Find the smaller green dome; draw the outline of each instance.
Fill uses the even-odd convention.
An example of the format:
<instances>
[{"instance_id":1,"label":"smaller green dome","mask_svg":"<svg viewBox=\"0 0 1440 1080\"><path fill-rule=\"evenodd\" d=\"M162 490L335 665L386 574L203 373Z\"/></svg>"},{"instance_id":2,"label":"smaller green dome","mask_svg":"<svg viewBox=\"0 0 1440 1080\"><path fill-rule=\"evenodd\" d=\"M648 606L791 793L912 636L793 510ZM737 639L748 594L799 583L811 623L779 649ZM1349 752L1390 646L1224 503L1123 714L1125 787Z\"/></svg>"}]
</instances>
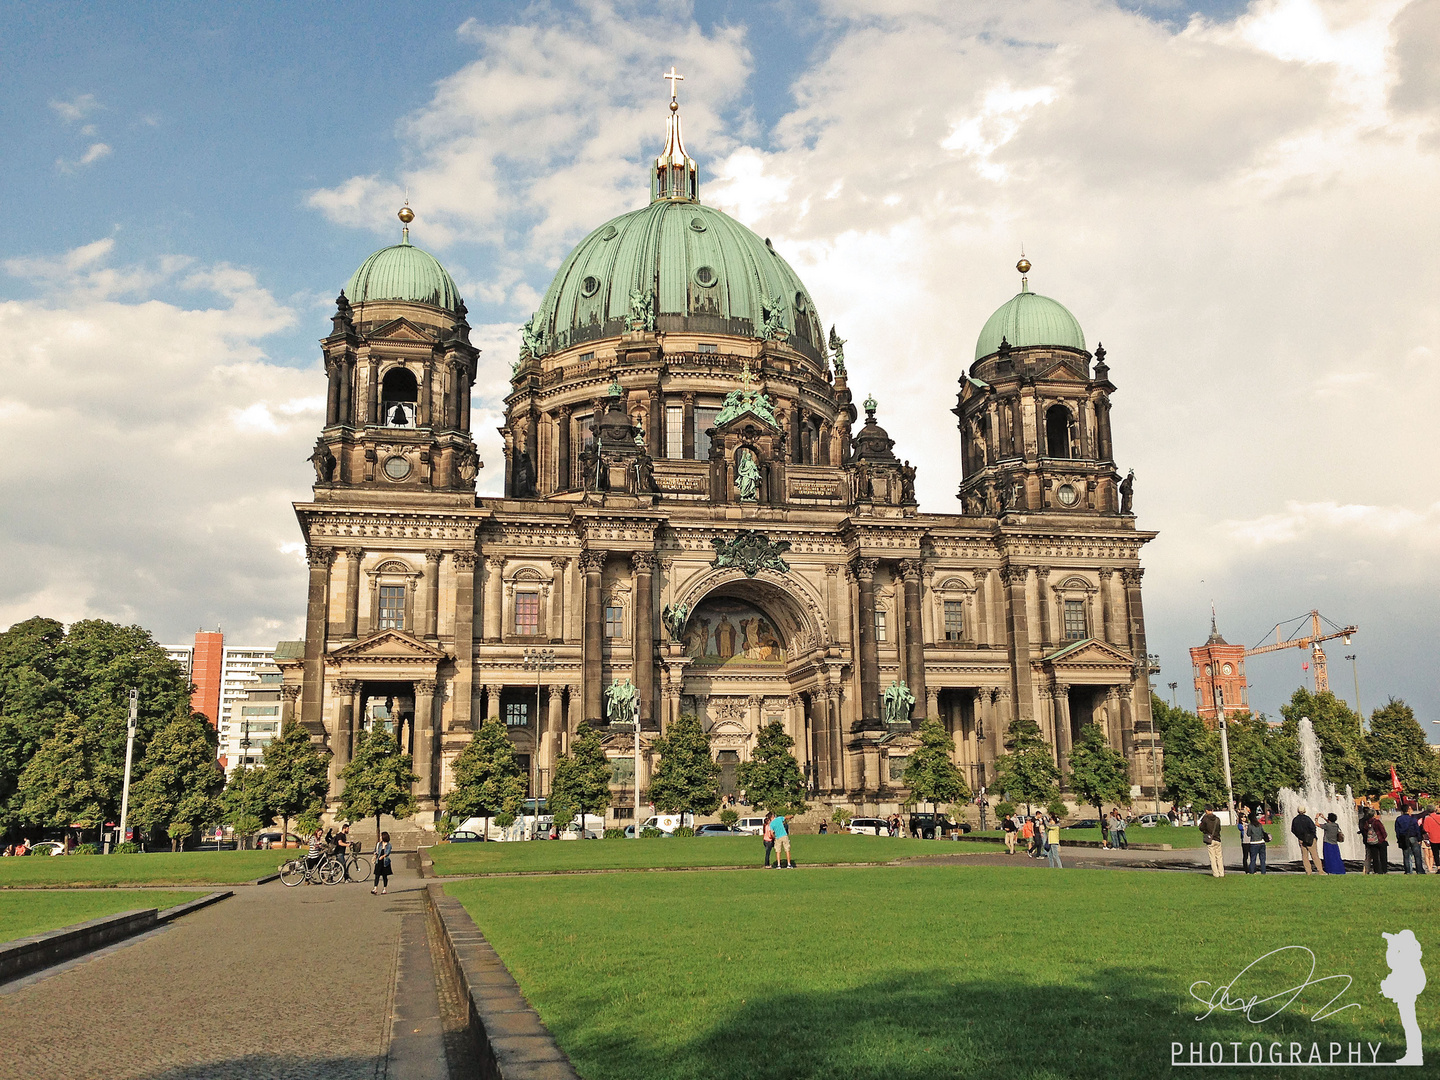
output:
<instances>
[{"instance_id":1,"label":"smaller green dome","mask_svg":"<svg viewBox=\"0 0 1440 1080\"><path fill-rule=\"evenodd\" d=\"M978 338L974 357L977 361L998 351L1003 337L1011 347L1044 346L1071 348L1082 352L1086 351L1084 334L1077 320L1061 303L1044 296L1023 290L998 309L987 321Z\"/></svg>"},{"instance_id":2,"label":"smaller green dome","mask_svg":"<svg viewBox=\"0 0 1440 1080\"><path fill-rule=\"evenodd\" d=\"M461 303L457 288L451 276L432 255L406 241L380 250L368 257L350 278L344 292L352 305L370 301L391 300L418 302L457 312Z\"/></svg>"}]
</instances>

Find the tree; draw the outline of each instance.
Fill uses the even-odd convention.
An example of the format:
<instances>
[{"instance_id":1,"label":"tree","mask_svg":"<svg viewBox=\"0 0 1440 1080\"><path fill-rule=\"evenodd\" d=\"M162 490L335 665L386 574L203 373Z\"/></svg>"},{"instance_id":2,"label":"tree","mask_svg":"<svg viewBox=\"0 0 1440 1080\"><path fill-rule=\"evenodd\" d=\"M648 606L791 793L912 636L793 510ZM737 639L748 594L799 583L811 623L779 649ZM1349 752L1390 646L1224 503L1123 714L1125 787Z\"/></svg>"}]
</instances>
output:
<instances>
[{"instance_id":1,"label":"tree","mask_svg":"<svg viewBox=\"0 0 1440 1080\"><path fill-rule=\"evenodd\" d=\"M1265 717L1243 712L1232 715L1227 723L1227 737L1231 763L1232 785L1237 801L1243 805L1255 806L1265 803L1276 804L1280 787L1300 788L1302 782L1297 742L1295 738L1271 727Z\"/></svg>"},{"instance_id":2,"label":"tree","mask_svg":"<svg viewBox=\"0 0 1440 1080\"><path fill-rule=\"evenodd\" d=\"M249 837L260 831L274 816L274 808L267 805L264 767L239 765L232 773L221 796L221 820L230 826L239 838Z\"/></svg>"},{"instance_id":3,"label":"tree","mask_svg":"<svg viewBox=\"0 0 1440 1080\"><path fill-rule=\"evenodd\" d=\"M1108 745L1103 731L1098 724L1089 723L1083 726L1072 748L1069 761L1070 771L1069 784L1072 791L1084 803L1095 807L1098 816L1102 815L1104 803L1129 805L1131 801L1128 763L1122 753L1113 749Z\"/></svg>"},{"instance_id":4,"label":"tree","mask_svg":"<svg viewBox=\"0 0 1440 1080\"><path fill-rule=\"evenodd\" d=\"M749 760L740 764L737 770L737 781L751 804L777 814L803 813L808 807L804 800L806 789L805 778L792 752L794 740L787 734L779 721L772 721L760 728Z\"/></svg>"},{"instance_id":5,"label":"tree","mask_svg":"<svg viewBox=\"0 0 1440 1080\"><path fill-rule=\"evenodd\" d=\"M378 724L361 734L352 759L339 774L345 785L340 798L340 807L343 814L351 820L373 816L376 821L378 841L382 816L403 817L414 812L413 786L419 779L412 769L412 756L402 753L396 737Z\"/></svg>"},{"instance_id":6,"label":"tree","mask_svg":"<svg viewBox=\"0 0 1440 1080\"><path fill-rule=\"evenodd\" d=\"M1394 768L1396 777L1407 794L1412 795L1440 793L1440 759L1428 742L1424 731L1410 707L1402 700L1391 698L1386 705L1372 713L1369 732L1362 739L1361 749L1365 772L1364 793L1372 796L1387 795L1391 792L1390 769Z\"/></svg>"},{"instance_id":7,"label":"tree","mask_svg":"<svg viewBox=\"0 0 1440 1080\"><path fill-rule=\"evenodd\" d=\"M219 795L226 781L216 759L217 745L214 730L186 703L154 734L146 750L140 771L142 777L132 786L130 812L135 822L151 834L162 830L169 836L173 851L183 847L183 840L220 818Z\"/></svg>"},{"instance_id":8,"label":"tree","mask_svg":"<svg viewBox=\"0 0 1440 1080\"><path fill-rule=\"evenodd\" d=\"M82 828L97 828L102 826L109 813L111 793L119 780L103 751L98 733L72 714L62 718L21 772L15 793L19 818L26 823L39 826L77 825Z\"/></svg>"},{"instance_id":9,"label":"tree","mask_svg":"<svg viewBox=\"0 0 1440 1080\"><path fill-rule=\"evenodd\" d=\"M1364 732L1361 717L1328 690L1316 695L1303 687L1296 689L1289 704L1280 707L1284 719L1283 732L1298 741L1298 723L1301 718L1310 718L1321 751L1323 777L1342 791L1347 784L1356 792L1361 791L1364 781L1364 762L1360 747Z\"/></svg>"},{"instance_id":10,"label":"tree","mask_svg":"<svg viewBox=\"0 0 1440 1080\"><path fill-rule=\"evenodd\" d=\"M1059 770L1052 758L1049 745L1044 741L1038 726L1031 720L1019 718L1012 721L1005 742L1007 752L996 759L994 787L1010 798L1023 801L1029 805L1050 803L1058 794Z\"/></svg>"},{"instance_id":11,"label":"tree","mask_svg":"<svg viewBox=\"0 0 1440 1080\"><path fill-rule=\"evenodd\" d=\"M714 812L720 801L720 766L712 758L708 736L703 732L698 717L687 713L680 716L671 724L667 733L653 743L653 750L660 755L660 760L652 775L650 785L650 800L661 813L689 812L693 814Z\"/></svg>"},{"instance_id":12,"label":"tree","mask_svg":"<svg viewBox=\"0 0 1440 1080\"><path fill-rule=\"evenodd\" d=\"M280 738L272 741L265 747L263 760L264 778L263 800L281 820L283 832L288 833L291 818L304 817L306 825L318 821L329 789L328 763L311 739L309 732L301 723L293 722L282 733Z\"/></svg>"},{"instance_id":13,"label":"tree","mask_svg":"<svg viewBox=\"0 0 1440 1080\"><path fill-rule=\"evenodd\" d=\"M571 742L570 751L556 759L548 805L557 826L563 830L578 815L603 816L610 803L609 784L611 769L602 749L598 732L592 725L582 725Z\"/></svg>"},{"instance_id":14,"label":"tree","mask_svg":"<svg viewBox=\"0 0 1440 1080\"><path fill-rule=\"evenodd\" d=\"M1166 797L1177 806L1222 806L1226 799L1217 732L1210 730L1196 714L1164 705L1163 716L1163 779Z\"/></svg>"},{"instance_id":15,"label":"tree","mask_svg":"<svg viewBox=\"0 0 1440 1080\"><path fill-rule=\"evenodd\" d=\"M921 745L911 754L902 779L916 799L930 801L934 813L938 802L954 803L968 799L971 793L958 768L951 758L952 740L938 719L928 718L921 724L920 735Z\"/></svg>"},{"instance_id":16,"label":"tree","mask_svg":"<svg viewBox=\"0 0 1440 1080\"><path fill-rule=\"evenodd\" d=\"M485 720L453 765L454 786L445 800L446 809L452 817L462 821L472 817L484 817L487 835L491 816L504 828L513 822L523 803L528 782L516 762L512 743L504 726L497 717Z\"/></svg>"}]
</instances>

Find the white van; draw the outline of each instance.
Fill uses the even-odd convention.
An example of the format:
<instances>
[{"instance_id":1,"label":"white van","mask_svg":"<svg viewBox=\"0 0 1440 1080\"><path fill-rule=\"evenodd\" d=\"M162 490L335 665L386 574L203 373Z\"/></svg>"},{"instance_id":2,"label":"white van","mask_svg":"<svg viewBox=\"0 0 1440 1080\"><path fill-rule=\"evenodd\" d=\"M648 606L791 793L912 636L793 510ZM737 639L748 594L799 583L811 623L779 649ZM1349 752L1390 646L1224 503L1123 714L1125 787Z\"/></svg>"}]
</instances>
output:
<instances>
[{"instance_id":1,"label":"white van","mask_svg":"<svg viewBox=\"0 0 1440 1080\"><path fill-rule=\"evenodd\" d=\"M761 817L746 817L738 819L735 825L735 831L743 833L758 836L763 834L765 819Z\"/></svg>"},{"instance_id":2,"label":"white van","mask_svg":"<svg viewBox=\"0 0 1440 1080\"><path fill-rule=\"evenodd\" d=\"M682 813L680 814L669 814L653 815L645 820L640 827L642 831L647 828L654 828L664 833L673 834L678 827L687 826L694 828L694 815Z\"/></svg>"}]
</instances>

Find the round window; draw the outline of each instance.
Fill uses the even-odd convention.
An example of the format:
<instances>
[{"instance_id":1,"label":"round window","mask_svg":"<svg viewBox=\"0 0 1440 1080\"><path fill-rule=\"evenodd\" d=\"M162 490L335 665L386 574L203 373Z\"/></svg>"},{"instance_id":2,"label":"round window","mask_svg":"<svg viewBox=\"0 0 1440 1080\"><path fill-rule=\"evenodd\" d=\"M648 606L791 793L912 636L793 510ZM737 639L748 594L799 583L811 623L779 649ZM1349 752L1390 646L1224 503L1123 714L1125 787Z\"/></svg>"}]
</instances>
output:
<instances>
[{"instance_id":1,"label":"round window","mask_svg":"<svg viewBox=\"0 0 1440 1080\"><path fill-rule=\"evenodd\" d=\"M1204 672L1206 676L1212 676L1212 669L1211 665L1205 665Z\"/></svg>"},{"instance_id":2,"label":"round window","mask_svg":"<svg viewBox=\"0 0 1440 1080\"><path fill-rule=\"evenodd\" d=\"M612 225L608 225L600 232L600 240L607 241L614 239L618 234L617 229Z\"/></svg>"},{"instance_id":3,"label":"round window","mask_svg":"<svg viewBox=\"0 0 1440 1080\"><path fill-rule=\"evenodd\" d=\"M804 312L806 309L806 298L804 292L796 292L795 297L794 304L797 311Z\"/></svg>"},{"instance_id":4,"label":"round window","mask_svg":"<svg viewBox=\"0 0 1440 1080\"><path fill-rule=\"evenodd\" d=\"M1077 502L1078 496L1077 492L1074 486L1068 483L1060 486L1057 491L1057 499L1063 505L1068 507L1073 505Z\"/></svg>"},{"instance_id":5,"label":"round window","mask_svg":"<svg viewBox=\"0 0 1440 1080\"><path fill-rule=\"evenodd\" d=\"M387 458L383 464L383 470L386 476L392 480L399 481L408 477L411 471L411 465L405 458L398 456L392 456Z\"/></svg>"},{"instance_id":6,"label":"round window","mask_svg":"<svg viewBox=\"0 0 1440 1080\"><path fill-rule=\"evenodd\" d=\"M694 278L695 282L700 286L706 288L714 286L718 279L716 272L711 266L701 266L695 271Z\"/></svg>"},{"instance_id":7,"label":"round window","mask_svg":"<svg viewBox=\"0 0 1440 1080\"><path fill-rule=\"evenodd\" d=\"M707 226L703 219L699 216L695 216L690 219L689 226L694 232L706 232Z\"/></svg>"},{"instance_id":8,"label":"round window","mask_svg":"<svg viewBox=\"0 0 1440 1080\"><path fill-rule=\"evenodd\" d=\"M1233 674L1233 669L1231 664L1225 663L1222 667L1222 673L1227 676Z\"/></svg>"},{"instance_id":9,"label":"round window","mask_svg":"<svg viewBox=\"0 0 1440 1080\"><path fill-rule=\"evenodd\" d=\"M588 275L582 280L581 287L581 296L588 297L595 295L599 291L600 285L600 280L592 275Z\"/></svg>"}]
</instances>

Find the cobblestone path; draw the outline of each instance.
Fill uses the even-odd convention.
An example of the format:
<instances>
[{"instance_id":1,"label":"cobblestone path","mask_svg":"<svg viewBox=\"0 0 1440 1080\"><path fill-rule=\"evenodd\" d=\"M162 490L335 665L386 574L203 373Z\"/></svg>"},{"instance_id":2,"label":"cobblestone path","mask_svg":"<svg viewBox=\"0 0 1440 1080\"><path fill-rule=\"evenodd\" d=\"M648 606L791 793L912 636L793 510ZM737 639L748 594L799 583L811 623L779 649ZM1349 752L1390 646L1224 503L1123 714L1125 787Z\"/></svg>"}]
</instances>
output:
<instances>
[{"instance_id":1,"label":"cobblestone path","mask_svg":"<svg viewBox=\"0 0 1440 1080\"><path fill-rule=\"evenodd\" d=\"M400 870L387 896L372 896L366 884L285 888L278 883L236 889L233 898L182 918L159 932L9 992L0 986L0 1046L4 1046L5 1073L30 1080L201 1080L249 1080L256 1077L370 1080L385 1076L403 919L423 928L422 885L413 870Z\"/></svg>"}]
</instances>

